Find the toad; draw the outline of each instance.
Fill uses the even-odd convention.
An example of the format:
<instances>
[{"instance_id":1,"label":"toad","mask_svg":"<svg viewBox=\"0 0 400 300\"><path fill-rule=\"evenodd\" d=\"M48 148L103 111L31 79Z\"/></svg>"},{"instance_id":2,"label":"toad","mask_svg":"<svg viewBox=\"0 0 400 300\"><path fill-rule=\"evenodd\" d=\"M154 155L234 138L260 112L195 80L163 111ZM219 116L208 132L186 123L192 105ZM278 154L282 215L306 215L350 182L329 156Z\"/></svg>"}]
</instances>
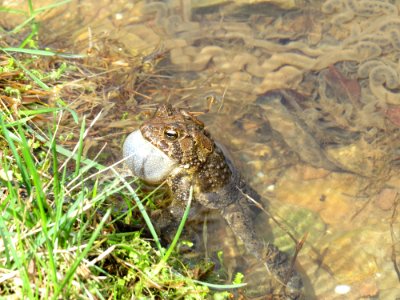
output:
<instances>
[{"instance_id":1,"label":"toad","mask_svg":"<svg viewBox=\"0 0 400 300\"><path fill-rule=\"evenodd\" d=\"M154 116L143 124L139 129L128 136L123 147L123 154L129 167L136 176L151 184L158 184L165 181L172 196L172 201L168 208L162 212L161 219L176 223L182 218L189 196L190 187L192 186L194 201L208 209L217 210L226 221L236 238L240 239L245 246L246 250L265 266L285 291L286 296L291 299L298 297L302 288L302 281L298 273L291 267L291 259L272 244L265 245L256 235L253 221L258 210L253 201L260 202L260 196L241 177L239 173L220 146L216 144L202 122L192 114L183 109L174 108L170 105L162 105L157 110Z\"/></svg>"}]
</instances>

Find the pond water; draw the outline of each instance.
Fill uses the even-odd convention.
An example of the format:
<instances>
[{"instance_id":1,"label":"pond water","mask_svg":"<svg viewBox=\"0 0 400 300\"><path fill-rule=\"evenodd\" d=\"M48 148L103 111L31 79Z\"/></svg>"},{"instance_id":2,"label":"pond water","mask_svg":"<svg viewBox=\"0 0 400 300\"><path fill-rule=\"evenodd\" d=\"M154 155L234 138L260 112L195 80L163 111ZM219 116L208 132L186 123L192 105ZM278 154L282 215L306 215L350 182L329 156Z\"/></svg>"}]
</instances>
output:
<instances>
[{"instance_id":1,"label":"pond water","mask_svg":"<svg viewBox=\"0 0 400 300\"><path fill-rule=\"evenodd\" d=\"M205 113L200 117L214 137L230 151L236 164L250 184L264 197L270 213L299 240L304 239L304 245L297 257L297 267L303 273L308 290L307 299L395 299L400 297L400 228L399 224L400 162L400 84L399 80L400 34L399 1L371 0L339 0L317 1L271 0L267 1L187 0L158 2L152 1L97 1L73 1L38 17L42 20L41 37L44 46L56 46L70 52L96 53L108 48L118 83L109 86L102 103L95 104L106 107L106 116L128 113L125 123L107 127L111 130L121 129L116 136L121 138L140 124L138 113L153 111L157 104L167 101L174 105ZM270 218L260 218L258 226L260 236L293 255L295 244L286 233ZM131 65L139 56L150 70L140 86L134 86L139 79ZM35 1L36 6L44 5L46 1ZM124 97L115 95L121 90L125 91ZM14 0L10 5L23 5Z\"/></svg>"}]
</instances>

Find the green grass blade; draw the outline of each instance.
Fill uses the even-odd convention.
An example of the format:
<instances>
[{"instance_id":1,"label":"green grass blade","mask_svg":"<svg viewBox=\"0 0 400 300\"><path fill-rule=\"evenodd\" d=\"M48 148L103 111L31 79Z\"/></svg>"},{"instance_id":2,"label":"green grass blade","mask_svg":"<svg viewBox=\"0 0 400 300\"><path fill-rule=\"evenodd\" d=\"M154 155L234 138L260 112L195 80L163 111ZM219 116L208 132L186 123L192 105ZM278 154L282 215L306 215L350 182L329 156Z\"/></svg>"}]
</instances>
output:
<instances>
[{"instance_id":1,"label":"green grass blade","mask_svg":"<svg viewBox=\"0 0 400 300\"><path fill-rule=\"evenodd\" d=\"M27 263L24 256L24 252L19 251L15 247L9 232L5 223L2 216L0 216L0 229L1 235L3 239L5 248L4 251L9 252L8 256L12 257L19 271L19 274L22 280L23 284L23 290L25 295L30 299L34 299L33 291L30 285L30 281L28 273L26 267Z\"/></svg>"},{"instance_id":2,"label":"green grass blade","mask_svg":"<svg viewBox=\"0 0 400 300\"><path fill-rule=\"evenodd\" d=\"M20 124L18 124L18 131L21 138L21 142L20 143L22 155L26 165L29 173L33 180L34 185L36 190L36 194L38 201L39 207L41 210L42 215L45 215L45 207L47 210L47 205L45 202L45 196L43 190L41 179L33 160L30 152L30 148L27 139L26 141L25 133L22 128Z\"/></svg>"},{"instance_id":3,"label":"green grass blade","mask_svg":"<svg viewBox=\"0 0 400 300\"><path fill-rule=\"evenodd\" d=\"M105 223L108 220L111 213L111 209L108 209L93 233L90 238L85 248L84 249L76 259L66 274L64 278L61 282L61 283L56 286L56 290L52 297L52 299L58 299L58 297L61 293L66 285L68 284L75 273L76 270L81 262L87 255L92 248L93 245L99 235L101 230L102 230Z\"/></svg>"},{"instance_id":4,"label":"green grass blade","mask_svg":"<svg viewBox=\"0 0 400 300\"><path fill-rule=\"evenodd\" d=\"M30 133L33 135L47 147L51 147L50 143L46 138L39 134L31 128L28 125L26 131ZM57 145L56 146L57 153L67 157L71 157L76 160L77 158L77 153L73 154L72 151L69 150L61 146ZM104 170L106 167L92 160L85 158L86 159L81 159L81 163L85 164L97 169L98 170Z\"/></svg>"},{"instance_id":5,"label":"green grass blade","mask_svg":"<svg viewBox=\"0 0 400 300\"><path fill-rule=\"evenodd\" d=\"M2 48L0 49L6 52L11 52L22 53L31 55L48 56L55 56L56 54L55 52L47 50L31 49L19 48L13 47L10 47L6 48Z\"/></svg>"},{"instance_id":6,"label":"green grass blade","mask_svg":"<svg viewBox=\"0 0 400 300\"><path fill-rule=\"evenodd\" d=\"M2 224L0 224L0 234L3 240L6 257L6 266L11 268L11 256L8 251L9 243L9 237L5 235L8 233L5 226L2 226L5 222L2 218L8 218L7 214L11 215L15 214L15 210L11 210L8 208L12 208L16 206L15 201L17 198L17 194L16 190L11 181L8 175L9 167L9 163L4 155L1 159L1 170L3 170L5 175L7 178L6 183L8 190L9 195L5 199L0 202L0 210L3 214L0 214L0 220Z\"/></svg>"},{"instance_id":7,"label":"green grass blade","mask_svg":"<svg viewBox=\"0 0 400 300\"><path fill-rule=\"evenodd\" d=\"M35 18L37 14L34 9L33 6L32 0L27 0L28 4L29 11L29 15L33 17L31 28L32 28L31 35L32 37L37 35L38 33L38 25L34 18Z\"/></svg>"},{"instance_id":8,"label":"green grass blade","mask_svg":"<svg viewBox=\"0 0 400 300\"><path fill-rule=\"evenodd\" d=\"M67 103L64 102L61 98L57 98L57 103L64 109L70 113L75 123L78 124L79 122L79 118L77 113L73 110L69 108Z\"/></svg>"},{"instance_id":9,"label":"green grass blade","mask_svg":"<svg viewBox=\"0 0 400 300\"><path fill-rule=\"evenodd\" d=\"M6 184L8 189L8 196L2 200L1 205L8 206L6 211L2 206L0 217L0 235L2 238L4 250L3 251L6 255L7 260L6 265L9 269L13 269L13 264L15 264L19 272L19 275L22 280L23 293L32 300L34 297L32 289L30 285L30 278L27 269L28 263L25 257L25 253L18 250L15 245L23 243L23 239L19 238L21 233L21 225L23 222L17 212L19 204L18 202L18 187L15 187L11 180L6 180ZM9 163L4 156L2 157L1 164L2 169L3 169L7 175L9 170ZM6 224L12 222L15 234L12 234L8 229Z\"/></svg>"},{"instance_id":10,"label":"green grass blade","mask_svg":"<svg viewBox=\"0 0 400 300\"><path fill-rule=\"evenodd\" d=\"M48 108L48 109L28 110L20 110L18 113L22 116L26 116L26 117L18 119L18 120L12 122L8 122L4 124L6 129L7 128L18 126L18 124L23 124L25 127L27 122L34 118L34 116L46 113L57 111L61 110L61 108Z\"/></svg>"},{"instance_id":11,"label":"green grass blade","mask_svg":"<svg viewBox=\"0 0 400 300\"><path fill-rule=\"evenodd\" d=\"M0 7L0 12L4 12L12 14L21 14L26 15L26 11L18 9L16 9L5 7Z\"/></svg>"},{"instance_id":12,"label":"green grass blade","mask_svg":"<svg viewBox=\"0 0 400 300\"><path fill-rule=\"evenodd\" d=\"M25 136L25 133L22 128L19 124L18 129L21 139L21 149L23 157L33 181L36 193L36 202L38 206L39 210L39 215L42 225L42 229L46 243L48 254L50 271L53 283L56 284L58 280L56 266L54 258L52 240L49 235L47 225L48 227L48 216L46 212L51 211L48 206L44 192L41 179L32 157L31 155L29 146Z\"/></svg>"},{"instance_id":13,"label":"green grass blade","mask_svg":"<svg viewBox=\"0 0 400 300\"><path fill-rule=\"evenodd\" d=\"M6 140L15 160L18 167L21 173L22 178L25 185L27 189L28 194L30 194L32 188L30 178L28 171L19 154L11 137L11 133L6 127L4 121L4 114L0 112L0 123L2 130L3 135ZM13 139L18 141L18 137Z\"/></svg>"},{"instance_id":14,"label":"green grass blade","mask_svg":"<svg viewBox=\"0 0 400 300\"><path fill-rule=\"evenodd\" d=\"M56 8L63 5L68 3L72 1L73 0L65 0L57 2L47 5L46 5L42 7L35 9L35 13L40 13L44 11L50 10L51 9Z\"/></svg>"},{"instance_id":15,"label":"green grass blade","mask_svg":"<svg viewBox=\"0 0 400 300\"><path fill-rule=\"evenodd\" d=\"M60 182L60 178L58 170L58 157L56 149L56 139L50 136L50 150L52 154L52 169L56 171L53 172L53 184L52 182L55 206L54 231L58 233L62 224L61 219L63 209L64 191L62 187L64 185L64 181L65 177L63 175ZM53 238L52 240L53 244L56 243L57 234L50 234ZM54 124L53 128L53 132L56 132L56 125ZM63 169L66 171L66 168Z\"/></svg>"},{"instance_id":16,"label":"green grass blade","mask_svg":"<svg viewBox=\"0 0 400 300\"><path fill-rule=\"evenodd\" d=\"M20 116L34 116L42 114L57 112L61 110L63 108L37 108L39 109L31 110L19 110L18 112ZM26 123L24 122L20 120L19 123Z\"/></svg>"},{"instance_id":17,"label":"green grass blade","mask_svg":"<svg viewBox=\"0 0 400 300\"><path fill-rule=\"evenodd\" d=\"M22 48L22 45L21 48L12 47L0 48L2 50L7 53L15 52L18 53L22 53L31 55L46 56L55 56L72 59L76 59L83 58L87 57L87 55L81 54L66 53L56 52L50 50L30 49Z\"/></svg>"},{"instance_id":18,"label":"green grass blade","mask_svg":"<svg viewBox=\"0 0 400 300\"><path fill-rule=\"evenodd\" d=\"M82 156L83 148L83 141L85 132L86 118L84 117L81 124L80 133L78 143L78 149L76 155L75 169L74 176L75 177L79 176L79 175L81 164L80 164Z\"/></svg>"},{"instance_id":19,"label":"green grass blade","mask_svg":"<svg viewBox=\"0 0 400 300\"><path fill-rule=\"evenodd\" d=\"M29 13L29 17L26 19L12 30L10 32L14 34L17 33L31 22L35 23L33 25L32 32L37 33L37 25L34 21L37 16L41 13L51 9L54 8L58 7L67 3L71 2L71 0L67 0L61 1L54 3L35 9L34 10L32 0L28 0ZM16 10L17 13L21 13L26 14L26 11L22 12L22 10ZM8 12L11 12L8 8L4 9Z\"/></svg>"},{"instance_id":20,"label":"green grass blade","mask_svg":"<svg viewBox=\"0 0 400 300\"><path fill-rule=\"evenodd\" d=\"M44 90L47 91L48 91L51 89L34 74L26 68L17 60L15 60L15 62L18 66L19 67L33 80L36 84ZM7 54L9 53L7 52L6 52Z\"/></svg>"},{"instance_id":21,"label":"green grass blade","mask_svg":"<svg viewBox=\"0 0 400 300\"><path fill-rule=\"evenodd\" d=\"M247 283L235 284L226 284L222 285L209 283L201 281L195 280L193 280L193 282L206 286L210 288L218 290L235 289L244 287L248 284Z\"/></svg>"},{"instance_id":22,"label":"green grass blade","mask_svg":"<svg viewBox=\"0 0 400 300\"><path fill-rule=\"evenodd\" d=\"M17 33L31 22L34 20L35 16L31 16L26 19L20 24L15 27L14 28L14 29L10 31L12 32L10 33L15 34Z\"/></svg>"},{"instance_id":23,"label":"green grass blade","mask_svg":"<svg viewBox=\"0 0 400 300\"><path fill-rule=\"evenodd\" d=\"M147 213L146 210L137 194L136 193L130 185L117 171L112 168L112 171L116 176L123 184L125 188L129 191L133 198L150 232L159 251L163 256L164 250L161 245L159 238L153 225L150 218Z\"/></svg>"},{"instance_id":24,"label":"green grass blade","mask_svg":"<svg viewBox=\"0 0 400 300\"><path fill-rule=\"evenodd\" d=\"M193 196L193 186L190 186L189 196L185 210L179 225L176 233L171 244L165 254L162 258L160 262L160 265L167 262L175 247L179 239L184 227L186 221L188 217L192 200Z\"/></svg>"},{"instance_id":25,"label":"green grass blade","mask_svg":"<svg viewBox=\"0 0 400 300\"><path fill-rule=\"evenodd\" d=\"M24 48L25 46L31 42L34 37L35 36L37 35L37 31L33 30L32 30L30 34L25 38L19 46L20 48Z\"/></svg>"},{"instance_id":26,"label":"green grass blade","mask_svg":"<svg viewBox=\"0 0 400 300\"><path fill-rule=\"evenodd\" d=\"M28 0L27 3L28 1L29 12L32 16L34 14L34 10L32 0Z\"/></svg>"}]
</instances>

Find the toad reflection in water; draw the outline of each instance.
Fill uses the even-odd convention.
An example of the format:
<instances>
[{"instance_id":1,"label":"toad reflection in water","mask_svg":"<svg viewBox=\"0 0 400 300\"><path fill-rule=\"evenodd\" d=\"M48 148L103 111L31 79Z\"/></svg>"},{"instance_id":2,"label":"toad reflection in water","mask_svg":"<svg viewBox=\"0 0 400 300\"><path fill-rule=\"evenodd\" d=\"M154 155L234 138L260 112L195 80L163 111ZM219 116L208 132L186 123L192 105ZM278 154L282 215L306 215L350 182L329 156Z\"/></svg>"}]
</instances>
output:
<instances>
[{"instance_id":1,"label":"toad reflection in water","mask_svg":"<svg viewBox=\"0 0 400 300\"><path fill-rule=\"evenodd\" d=\"M220 147L215 144L210 135L204 128L204 124L185 110L173 108L169 105L164 105L159 107L154 117L142 125L140 129L129 135L125 142L123 151L129 167L133 173L145 181L155 184L166 180L173 199L168 209L163 210L157 222L161 230L165 230L172 225L177 225L184 212L189 194L190 187L193 186L193 196L197 203L209 209L218 211L227 222L235 236L243 242L248 252L258 259L272 274L269 285L269 293L276 293L283 289L283 294L290 299L296 299L300 296L302 288L302 281L298 273L292 269L291 259L271 244L265 246L255 234L253 221L257 212L255 206L251 204L250 198L259 202L260 196L242 180L238 172L224 154Z\"/></svg>"}]
</instances>

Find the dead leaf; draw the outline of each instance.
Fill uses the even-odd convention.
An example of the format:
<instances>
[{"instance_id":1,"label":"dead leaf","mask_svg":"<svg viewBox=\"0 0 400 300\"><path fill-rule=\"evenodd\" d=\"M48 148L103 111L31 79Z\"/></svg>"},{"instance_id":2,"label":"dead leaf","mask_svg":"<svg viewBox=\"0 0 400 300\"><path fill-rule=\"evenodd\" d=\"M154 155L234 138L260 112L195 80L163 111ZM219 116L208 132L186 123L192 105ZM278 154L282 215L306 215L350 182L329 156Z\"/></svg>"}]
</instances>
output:
<instances>
[{"instance_id":1,"label":"dead leaf","mask_svg":"<svg viewBox=\"0 0 400 300\"><path fill-rule=\"evenodd\" d=\"M387 117L392 123L398 127L400 127L400 106L392 106L387 109L385 113Z\"/></svg>"},{"instance_id":2,"label":"dead leaf","mask_svg":"<svg viewBox=\"0 0 400 300\"><path fill-rule=\"evenodd\" d=\"M332 65L328 67L328 71L325 76L328 85L331 87L337 98L350 101L355 108L359 108L360 106L361 88L359 82L355 79L350 79L344 76L335 66Z\"/></svg>"}]
</instances>

